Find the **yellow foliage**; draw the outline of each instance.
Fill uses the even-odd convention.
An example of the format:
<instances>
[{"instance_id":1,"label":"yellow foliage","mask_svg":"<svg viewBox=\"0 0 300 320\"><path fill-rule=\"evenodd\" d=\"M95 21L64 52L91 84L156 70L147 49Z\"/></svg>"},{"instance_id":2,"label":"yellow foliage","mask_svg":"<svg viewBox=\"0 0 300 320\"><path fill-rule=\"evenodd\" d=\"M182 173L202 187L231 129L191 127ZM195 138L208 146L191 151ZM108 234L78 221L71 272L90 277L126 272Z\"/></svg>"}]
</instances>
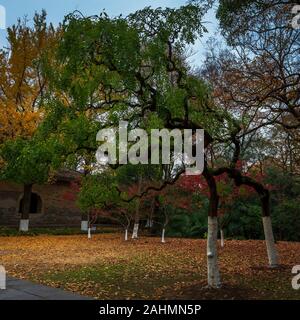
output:
<instances>
[{"instance_id":1,"label":"yellow foliage","mask_svg":"<svg viewBox=\"0 0 300 320\"><path fill-rule=\"evenodd\" d=\"M26 138L32 136L41 120L43 112L43 97L47 86L47 82L41 74L41 66L40 59L44 51L52 49L57 42L58 34L51 25L47 26L46 21L46 14L44 11L41 15L36 14L34 18L34 27L31 28L26 25L26 21L22 22L19 20L17 24L8 29L8 36L9 48L0 51L0 145L7 141L21 136Z\"/></svg>"}]
</instances>

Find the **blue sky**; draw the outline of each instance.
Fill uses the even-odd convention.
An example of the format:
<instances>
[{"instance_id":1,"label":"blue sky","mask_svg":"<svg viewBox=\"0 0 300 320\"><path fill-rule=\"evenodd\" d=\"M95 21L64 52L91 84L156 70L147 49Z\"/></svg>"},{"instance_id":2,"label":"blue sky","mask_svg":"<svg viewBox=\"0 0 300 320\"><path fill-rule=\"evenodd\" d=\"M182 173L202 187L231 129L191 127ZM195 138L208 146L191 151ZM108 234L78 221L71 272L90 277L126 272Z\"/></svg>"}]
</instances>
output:
<instances>
[{"instance_id":1,"label":"blue sky","mask_svg":"<svg viewBox=\"0 0 300 320\"><path fill-rule=\"evenodd\" d=\"M10 26L16 22L17 18L27 16L28 19L31 19L36 11L40 12L44 8L48 14L48 21L53 23L55 25L62 21L65 15L75 10L79 10L85 15L92 15L100 13L104 8L109 15L117 15L121 14L126 15L146 6L159 7L178 7L185 4L187 0L126 0L112 0L108 1L100 0L0 0L0 5L4 6L6 10L6 25ZM208 37L215 36L217 29L217 21L216 21L213 9L205 18L206 23L205 24L209 30L209 34L202 39L198 41L194 48L192 48L194 55L189 59L193 65L200 65L203 58L204 48L204 44ZM0 47L6 46L6 33L4 30L0 30Z\"/></svg>"}]
</instances>

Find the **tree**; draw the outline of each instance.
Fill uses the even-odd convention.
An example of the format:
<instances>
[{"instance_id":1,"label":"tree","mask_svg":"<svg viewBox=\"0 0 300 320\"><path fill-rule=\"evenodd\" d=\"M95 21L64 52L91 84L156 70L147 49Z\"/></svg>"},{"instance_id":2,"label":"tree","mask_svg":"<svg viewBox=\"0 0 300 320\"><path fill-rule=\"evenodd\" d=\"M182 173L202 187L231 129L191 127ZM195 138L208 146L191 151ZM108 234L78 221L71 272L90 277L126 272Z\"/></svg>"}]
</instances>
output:
<instances>
[{"instance_id":1,"label":"tree","mask_svg":"<svg viewBox=\"0 0 300 320\"><path fill-rule=\"evenodd\" d=\"M262 128L278 124L291 132L291 136L295 136L294 130L299 129L299 90L297 89L299 80L299 69L298 56L300 31L293 29L291 25L293 1L254 1L220 1L218 15L223 33L231 50L225 50L219 54L210 56L211 61L217 61L216 68L210 63L210 77L215 86L216 99L223 101L223 105L232 112L240 114L240 118L244 120L240 129L236 126L238 132L232 135L232 143L235 147L236 155L240 154L244 138L248 137L248 142ZM263 219L270 264L275 266L277 262L270 218L270 201L269 191L259 182L242 177L242 172L238 173L235 169L230 168L225 170L219 170L217 174L227 171L237 185L246 184L253 187L261 198Z\"/></svg>"},{"instance_id":2,"label":"tree","mask_svg":"<svg viewBox=\"0 0 300 320\"><path fill-rule=\"evenodd\" d=\"M269 1L258 0L254 3L250 1L220 1L218 16L224 36L231 48L236 52L235 57L231 54L228 60L236 62L226 66L231 83L231 98L250 109L260 107L261 113L269 123L277 123L288 129L299 129L299 103L300 99L298 87L300 70L299 63L300 31L292 28L291 24L292 18L292 8L297 2L286 0L279 1L275 0ZM239 86L233 85L238 83Z\"/></svg>"},{"instance_id":3,"label":"tree","mask_svg":"<svg viewBox=\"0 0 300 320\"><path fill-rule=\"evenodd\" d=\"M225 51L218 53L213 50L208 56L205 67L201 74L210 82L214 90L214 98L216 102L224 111L227 116L227 125L221 136L216 136L211 152L210 157L214 167L212 174L218 176L226 173L234 182L237 187L244 185L252 188L257 194L261 202L263 220L269 263L273 267L278 265L278 261L270 215L270 194L268 188L260 181L248 174L247 165L257 161L257 155L249 153L259 134L267 135L265 127L275 122L266 120L265 109L262 104L258 103L255 107L249 103L242 103L247 88L253 86L250 78L245 77L249 86L247 87L240 86L240 79L243 73L238 71L239 59L235 60L235 56ZM248 164L245 166L241 166L241 161ZM233 74L229 70L234 70Z\"/></svg>"},{"instance_id":4,"label":"tree","mask_svg":"<svg viewBox=\"0 0 300 320\"><path fill-rule=\"evenodd\" d=\"M47 79L42 75L40 60L45 50L52 51L57 43L58 33L51 24L46 25L46 12L44 11L40 14L35 14L33 21L35 25L31 28L27 25L27 21L18 20L17 24L8 29L8 41L9 45L8 49L0 49L0 106L1 110L0 115L0 145L2 157L0 161L3 179L7 179L24 184L24 198L20 226L20 230L27 231L31 197L32 184L36 182L43 182L46 180L45 176L48 171L46 163L38 163L35 167L35 161L44 160L47 152L44 145L30 141L43 117L45 113L44 107L45 93L47 86ZM42 174L38 178L36 174Z\"/></svg>"},{"instance_id":5,"label":"tree","mask_svg":"<svg viewBox=\"0 0 300 320\"><path fill-rule=\"evenodd\" d=\"M75 194L74 196L74 188L72 188L71 193L76 200L80 208L86 212L89 212L89 216L94 218L95 221L99 217L104 217L109 219L122 225L125 231L125 241L128 241L128 232L131 222L135 215L134 207L136 206L136 202L123 200L120 195L120 191L118 185L118 180L116 176L111 174L109 170L97 175L89 175L84 177L80 184L80 188L76 183Z\"/></svg>"},{"instance_id":6,"label":"tree","mask_svg":"<svg viewBox=\"0 0 300 320\"><path fill-rule=\"evenodd\" d=\"M2 146L0 155L3 160L4 164L0 173L1 175L1 179L11 181L20 184L24 186L23 201L22 214L20 222L20 231L28 231L30 208L32 193L32 186L35 184L42 184L48 181L48 179L51 173L51 167L53 160L57 155L57 150L55 140L41 141L36 139L26 140L19 138L18 139L6 142L4 146Z\"/></svg>"},{"instance_id":7,"label":"tree","mask_svg":"<svg viewBox=\"0 0 300 320\"><path fill-rule=\"evenodd\" d=\"M56 68L46 68L54 88L61 90L70 102L68 108L69 114L89 114L90 122L100 123L103 128L114 128L120 120L128 120L130 129L138 127L148 130L152 128L183 129L205 129L205 147L212 141L212 137L223 124L223 114L218 112L210 97L210 89L204 81L192 75L184 56L186 46L193 43L205 31L200 21L209 7L192 2L178 9L154 9L146 8L125 18L121 17L110 19L105 13L97 17L87 18L74 14L67 16L63 26L63 37L55 57ZM210 190L209 220L214 222L209 224L208 251L210 260L213 252L213 263L209 263L209 285L216 287L220 284L218 273L216 245L218 197L214 175L210 171L206 162L204 173ZM160 191L168 185L174 183L185 169L178 166L170 178L158 186L148 186L136 194L134 198L141 198L150 191ZM118 163L112 166L114 170L119 167Z\"/></svg>"},{"instance_id":8,"label":"tree","mask_svg":"<svg viewBox=\"0 0 300 320\"><path fill-rule=\"evenodd\" d=\"M0 144L18 137L31 138L42 118L43 112L43 105L45 98L45 93L47 86L47 81L41 72L41 64L39 60L46 49L53 50L57 42L58 34L52 25L46 25L46 14L44 10L41 14L35 14L33 19L34 23L32 28L28 26L26 20L22 21L20 19L17 24L8 29L8 49L0 49L0 106L1 110L0 115Z\"/></svg>"}]
</instances>

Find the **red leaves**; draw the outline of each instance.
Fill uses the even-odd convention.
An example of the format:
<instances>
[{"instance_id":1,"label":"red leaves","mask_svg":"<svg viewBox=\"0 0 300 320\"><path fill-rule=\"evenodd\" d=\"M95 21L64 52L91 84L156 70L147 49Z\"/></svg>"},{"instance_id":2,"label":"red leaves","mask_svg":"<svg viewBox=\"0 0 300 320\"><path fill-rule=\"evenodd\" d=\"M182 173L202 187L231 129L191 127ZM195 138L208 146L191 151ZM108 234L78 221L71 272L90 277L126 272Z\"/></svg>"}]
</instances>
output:
<instances>
[{"instance_id":1,"label":"red leaves","mask_svg":"<svg viewBox=\"0 0 300 320\"><path fill-rule=\"evenodd\" d=\"M196 192L206 184L206 183L203 177L199 175L182 175L179 179L177 183L177 186L181 188L185 191L192 192Z\"/></svg>"}]
</instances>

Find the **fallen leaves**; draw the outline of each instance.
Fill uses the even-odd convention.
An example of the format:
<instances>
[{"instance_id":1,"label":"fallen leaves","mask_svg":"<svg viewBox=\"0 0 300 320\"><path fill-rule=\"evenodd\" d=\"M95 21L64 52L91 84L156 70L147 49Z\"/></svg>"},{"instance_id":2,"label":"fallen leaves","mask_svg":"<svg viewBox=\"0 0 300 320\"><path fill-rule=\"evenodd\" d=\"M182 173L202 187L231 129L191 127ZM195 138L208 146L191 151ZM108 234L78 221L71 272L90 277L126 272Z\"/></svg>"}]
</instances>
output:
<instances>
[{"instance_id":1,"label":"fallen leaves","mask_svg":"<svg viewBox=\"0 0 300 320\"><path fill-rule=\"evenodd\" d=\"M61 287L71 291L101 299L170 299L174 298L183 299L252 299L259 298L300 299L300 293L291 288L291 269L293 265L300 264L300 243L279 242L277 246L280 253L281 267L277 269L268 269L266 250L264 241L226 241L224 249L219 248L221 273L224 286L220 291L205 289L206 281L206 241L191 239L168 239L167 245L161 245L159 238L142 238L137 241L123 242L121 234L104 234L93 236L93 240L89 240L84 236L49 236L27 237L0 237L0 264L4 265L10 275L15 277L29 279L55 287Z\"/></svg>"}]
</instances>

